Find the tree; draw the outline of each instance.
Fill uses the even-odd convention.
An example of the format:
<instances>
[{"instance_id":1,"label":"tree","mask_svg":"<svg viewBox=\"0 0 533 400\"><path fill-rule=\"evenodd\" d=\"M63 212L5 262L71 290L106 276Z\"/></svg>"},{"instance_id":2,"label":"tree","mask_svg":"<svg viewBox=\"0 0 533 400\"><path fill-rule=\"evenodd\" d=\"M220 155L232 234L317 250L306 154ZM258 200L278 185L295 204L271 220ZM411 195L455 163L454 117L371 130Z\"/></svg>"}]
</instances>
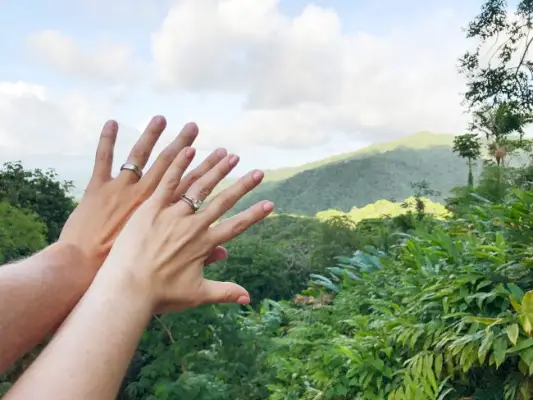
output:
<instances>
[{"instance_id":1,"label":"tree","mask_svg":"<svg viewBox=\"0 0 533 400\"><path fill-rule=\"evenodd\" d=\"M0 201L5 201L18 208L28 210L34 213L45 223L47 230L47 242L52 243L58 238L62 228L68 217L73 210L75 205L73 199L69 193L73 186L72 182L60 181L55 171L51 170L43 171L39 169L26 170L20 162L7 162L0 170Z\"/></svg>"},{"instance_id":2,"label":"tree","mask_svg":"<svg viewBox=\"0 0 533 400\"><path fill-rule=\"evenodd\" d=\"M523 127L533 121L530 114L519 114L510 104L500 104L496 107L485 106L481 109L473 112L473 120L470 127L471 130L483 133L486 137L489 154L493 157L497 165L504 165L505 158L510 151L524 147L528 143L523 139L524 133ZM518 138L512 136L513 133L518 133Z\"/></svg>"},{"instance_id":3,"label":"tree","mask_svg":"<svg viewBox=\"0 0 533 400\"><path fill-rule=\"evenodd\" d=\"M533 2L529 0L521 0L517 2L515 12L508 12L506 0L486 0L482 7L480 12L469 24L466 30L466 38L478 40L475 50L466 52L460 59L460 70L465 76L467 80L467 91L465 95L465 101L470 111L479 110L486 106L493 108L501 104L507 104L518 114L527 114L533 110L533 63L529 57L533 40Z\"/></svg>"},{"instance_id":4,"label":"tree","mask_svg":"<svg viewBox=\"0 0 533 400\"><path fill-rule=\"evenodd\" d=\"M468 168L468 186L473 188L474 182L472 167L474 162L480 157L481 153L481 144L478 135L470 133L465 134L456 136L454 139L453 150L456 153L462 158L467 160Z\"/></svg>"},{"instance_id":5,"label":"tree","mask_svg":"<svg viewBox=\"0 0 533 400\"><path fill-rule=\"evenodd\" d=\"M0 264L4 264L30 255L40 250L46 246L46 226L36 216L22 210L16 208L5 202L0 202Z\"/></svg>"}]
</instances>

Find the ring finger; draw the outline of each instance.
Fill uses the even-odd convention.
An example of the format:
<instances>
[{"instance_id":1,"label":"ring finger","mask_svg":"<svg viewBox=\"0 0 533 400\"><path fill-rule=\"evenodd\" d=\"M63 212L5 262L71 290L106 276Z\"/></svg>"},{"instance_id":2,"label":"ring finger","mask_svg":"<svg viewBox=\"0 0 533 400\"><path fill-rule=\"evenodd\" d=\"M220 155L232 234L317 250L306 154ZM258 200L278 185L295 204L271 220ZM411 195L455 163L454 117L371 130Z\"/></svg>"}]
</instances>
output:
<instances>
[{"instance_id":1,"label":"ring finger","mask_svg":"<svg viewBox=\"0 0 533 400\"><path fill-rule=\"evenodd\" d=\"M186 193L187 198L193 201L199 201L201 202L205 200L220 181L226 177L229 173L239 162L239 157L235 155L231 154L225 157L214 166L210 171L206 173L189 188ZM180 213L187 214L191 214L195 212L192 205L188 204L185 198L177 202L176 206Z\"/></svg>"},{"instance_id":2,"label":"ring finger","mask_svg":"<svg viewBox=\"0 0 533 400\"><path fill-rule=\"evenodd\" d=\"M142 174L142 170L146 165L153 149L157 141L166 127L166 121L164 117L160 116L154 116L143 133L132 149L127 159L126 164L130 164L137 168L140 174ZM133 183L139 181L140 177L136 171L129 169L124 169L119 174L118 179L121 179L129 183Z\"/></svg>"}]
</instances>

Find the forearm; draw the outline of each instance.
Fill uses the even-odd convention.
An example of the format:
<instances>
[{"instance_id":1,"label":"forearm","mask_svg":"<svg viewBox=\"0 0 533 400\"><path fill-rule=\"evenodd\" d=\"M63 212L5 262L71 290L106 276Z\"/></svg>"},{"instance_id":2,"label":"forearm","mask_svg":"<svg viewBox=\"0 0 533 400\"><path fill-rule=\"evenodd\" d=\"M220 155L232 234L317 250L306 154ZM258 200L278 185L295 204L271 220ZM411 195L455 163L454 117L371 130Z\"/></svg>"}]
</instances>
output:
<instances>
[{"instance_id":1,"label":"forearm","mask_svg":"<svg viewBox=\"0 0 533 400\"><path fill-rule=\"evenodd\" d=\"M79 300L92 281L94 274L89 268L84 268L82 253L72 245L62 244L54 244L33 256L22 261L0 267L0 373L8 368L14 361L43 340L45 336L57 328Z\"/></svg>"},{"instance_id":2,"label":"forearm","mask_svg":"<svg viewBox=\"0 0 533 400\"><path fill-rule=\"evenodd\" d=\"M6 396L5 400L37 398L59 400L64 399L91 400L95 399L108 400L114 399L143 331L151 316L151 307L135 287L127 282L119 282L108 275L99 274L89 289L58 331L51 342Z\"/></svg>"}]
</instances>

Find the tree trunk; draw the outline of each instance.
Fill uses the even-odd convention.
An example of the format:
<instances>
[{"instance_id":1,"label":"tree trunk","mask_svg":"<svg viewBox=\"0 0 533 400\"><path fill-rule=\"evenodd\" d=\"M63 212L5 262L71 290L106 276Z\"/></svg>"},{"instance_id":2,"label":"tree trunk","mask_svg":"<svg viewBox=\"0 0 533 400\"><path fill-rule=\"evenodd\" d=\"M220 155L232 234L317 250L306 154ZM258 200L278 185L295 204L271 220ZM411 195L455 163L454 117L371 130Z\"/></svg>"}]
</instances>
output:
<instances>
[{"instance_id":1,"label":"tree trunk","mask_svg":"<svg viewBox=\"0 0 533 400\"><path fill-rule=\"evenodd\" d=\"M473 188L474 184L474 181L472 169L472 161L469 157L468 162L468 187Z\"/></svg>"}]
</instances>

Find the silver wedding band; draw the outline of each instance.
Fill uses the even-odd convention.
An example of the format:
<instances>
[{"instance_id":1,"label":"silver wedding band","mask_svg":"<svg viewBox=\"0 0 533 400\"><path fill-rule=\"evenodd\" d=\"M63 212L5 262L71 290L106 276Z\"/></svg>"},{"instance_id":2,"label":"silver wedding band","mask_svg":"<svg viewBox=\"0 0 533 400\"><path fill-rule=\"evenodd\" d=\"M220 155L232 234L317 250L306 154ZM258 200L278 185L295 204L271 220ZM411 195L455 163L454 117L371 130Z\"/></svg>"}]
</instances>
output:
<instances>
[{"instance_id":1,"label":"silver wedding band","mask_svg":"<svg viewBox=\"0 0 533 400\"><path fill-rule=\"evenodd\" d=\"M136 165L132 163L126 163L121 166L120 171L127 170L134 172L139 178L139 179L142 178L143 173L141 169Z\"/></svg>"},{"instance_id":2,"label":"silver wedding band","mask_svg":"<svg viewBox=\"0 0 533 400\"><path fill-rule=\"evenodd\" d=\"M181 196L181 200L182 200L186 203L192 208L194 212L197 212L200 208L202 204L202 201L200 200L194 199L184 194L182 195Z\"/></svg>"}]
</instances>

